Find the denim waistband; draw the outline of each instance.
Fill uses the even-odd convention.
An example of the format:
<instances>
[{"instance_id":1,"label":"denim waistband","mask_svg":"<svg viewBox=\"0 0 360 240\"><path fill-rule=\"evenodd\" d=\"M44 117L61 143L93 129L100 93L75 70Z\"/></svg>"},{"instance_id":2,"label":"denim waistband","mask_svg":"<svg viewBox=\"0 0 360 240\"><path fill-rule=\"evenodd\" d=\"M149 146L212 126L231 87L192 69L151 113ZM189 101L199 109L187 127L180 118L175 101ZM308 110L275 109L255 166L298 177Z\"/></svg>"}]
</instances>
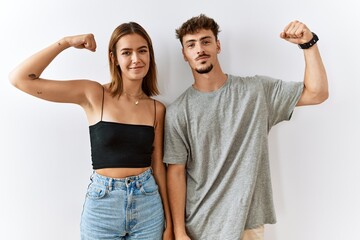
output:
<instances>
[{"instance_id":1,"label":"denim waistband","mask_svg":"<svg viewBox=\"0 0 360 240\"><path fill-rule=\"evenodd\" d=\"M111 189L115 188L119 188L126 187L134 183L137 185L141 184L141 182L144 182L149 179L152 175L152 170L150 167L149 169L140 174L135 176L131 176L124 178L113 178L104 176L99 174L94 171L94 172L91 177L92 181L107 187Z\"/></svg>"}]
</instances>

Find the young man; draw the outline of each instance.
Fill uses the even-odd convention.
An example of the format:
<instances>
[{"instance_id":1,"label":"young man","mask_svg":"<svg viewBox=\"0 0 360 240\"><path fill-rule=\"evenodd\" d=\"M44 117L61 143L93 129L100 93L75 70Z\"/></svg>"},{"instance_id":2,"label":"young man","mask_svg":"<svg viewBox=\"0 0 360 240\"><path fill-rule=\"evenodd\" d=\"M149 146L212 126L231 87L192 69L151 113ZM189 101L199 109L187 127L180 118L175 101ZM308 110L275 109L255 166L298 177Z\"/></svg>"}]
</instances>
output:
<instances>
[{"instance_id":1,"label":"young man","mask_svg":"<svg viewBox=\"0 0 360 240\"><path fill-rule=\"evenodd\" d=\"M176 239L190 239L194 240L221 239L227 240L242 239L263 239L264 231L262 225L276 223L273 204L270 178L268 146L268 134L272 126L282 121L290 119L295 106L319 104L328 98L327 78L317 45L317 36L308 29L306 25L298 21L291 22L285 28L280 37L303 48L306 66L305 71L304 82L287 82L263 76L241 77L226 74L222 71L217 55L222 51L218 37L219 27L213 19L202 14L186 21L176 32L183 48L182 52L192 71L195 83L190 87L168 107L165 122L165 151L164 162L168 164L168 191Z\"/></svg>"}]
</instances>

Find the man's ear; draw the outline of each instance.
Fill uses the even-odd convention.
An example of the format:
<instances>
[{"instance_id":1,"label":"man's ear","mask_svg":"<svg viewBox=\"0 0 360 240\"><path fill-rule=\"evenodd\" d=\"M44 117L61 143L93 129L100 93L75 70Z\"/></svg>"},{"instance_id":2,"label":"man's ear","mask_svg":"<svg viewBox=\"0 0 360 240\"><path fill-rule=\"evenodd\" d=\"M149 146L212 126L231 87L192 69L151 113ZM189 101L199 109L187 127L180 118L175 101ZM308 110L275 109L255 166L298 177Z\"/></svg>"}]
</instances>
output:
<instances>
[{"instance_id":1,"label":"man's ear","mask_svg":"<svg viewBox=\"0 0 360 240\"><path fill-rule=\"evenodd\" d=\"M220 40L217 40L216 44L217 46L217 53L219 54L221 51L221 47Z\"/></svg>"},{"instance_id":2,"label":"man's ear","mask_svg":"<svg viewBox=\"0 0 360 240\"><path fill-rule=\"evenodd\" d=\"M184 52L184 48L182 48L182 52L184 60L187 62L188 62L187 57L186 57Z\"/></svg>"}]
</instances>

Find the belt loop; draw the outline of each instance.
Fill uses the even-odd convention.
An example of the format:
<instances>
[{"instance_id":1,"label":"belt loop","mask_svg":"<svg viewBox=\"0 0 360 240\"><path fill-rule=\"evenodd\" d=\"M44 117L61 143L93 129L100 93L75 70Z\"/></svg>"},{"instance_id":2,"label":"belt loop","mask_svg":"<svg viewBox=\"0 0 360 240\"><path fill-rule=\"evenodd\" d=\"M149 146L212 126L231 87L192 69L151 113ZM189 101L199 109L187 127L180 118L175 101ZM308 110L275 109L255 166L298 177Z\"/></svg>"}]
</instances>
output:
<instances>
[{"instance_id":1,"label":"belt loop","mask_svg":"<svg viewBox=\"0 0 360 240\"><path fill-rule=\"evenodd\" d=\"M113 185L113 180L114 179L110 178L108 184L110 185L108 187L109 191L112 191Z\"/></svg>"},{"instance_id":2,"label":"belt loop","mask_svg":"<svg viewBox=\"0 0 360 240\"><path fill-rule=\"evenodd\" d=\"M92 173L90 176L90 181L93 181L94 176L96 172L95 171L94 169Z\"/></svg>"}]
</instances>

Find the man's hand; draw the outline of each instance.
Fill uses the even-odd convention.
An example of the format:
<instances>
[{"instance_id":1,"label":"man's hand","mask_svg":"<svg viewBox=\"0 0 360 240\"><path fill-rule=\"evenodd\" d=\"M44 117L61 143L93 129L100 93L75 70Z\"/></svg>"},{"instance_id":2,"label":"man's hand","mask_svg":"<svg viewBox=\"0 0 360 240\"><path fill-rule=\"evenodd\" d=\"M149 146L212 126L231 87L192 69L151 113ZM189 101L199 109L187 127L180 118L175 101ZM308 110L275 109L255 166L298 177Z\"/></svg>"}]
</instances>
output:
<instances>
[{"instance_id":1,"label":"man's hand","mask_svg":"<svg viewBox=\"0 0 360 240\"><path fill-rule=\"evenodd\" d=\"M176 237L176 240L191 240L187 235L183 235L185 236Z\"/></svg>"},{"instance_id":2,"label":"man's hand","mask_svg":"<svg viewBox=\"0 0 360 240\"><path fill-rule=\"evenodd\" d=\"M280 33L280 37L292 43L297 44L303 44L308 42L313 38L313 34L305 24L296 20L296 21L291 22L284 28L283 32Z\"/></svg>"}]
</instances>

